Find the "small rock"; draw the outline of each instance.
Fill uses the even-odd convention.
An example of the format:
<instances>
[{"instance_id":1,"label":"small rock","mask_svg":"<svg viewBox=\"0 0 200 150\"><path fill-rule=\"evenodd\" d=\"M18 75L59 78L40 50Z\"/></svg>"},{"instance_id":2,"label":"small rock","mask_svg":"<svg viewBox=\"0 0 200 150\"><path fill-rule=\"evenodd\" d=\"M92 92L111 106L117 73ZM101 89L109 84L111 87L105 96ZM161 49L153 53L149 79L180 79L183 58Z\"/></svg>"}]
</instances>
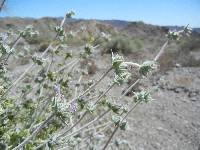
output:
<instances>
[{"instance_id":1,"label":"small rock","mask_svg":"<svg viewBox=\"0 0 200 150\"><path fill-rule=\"evenodd\" d=\"M198 99L197 97L193 97L192 96L191 101L195 102L199 100Z\"/></svg>"},{"instance_id":2,"label":"small rock","mask_svg":"<svg viewBox=\"0 0 200 150\"><path fill-rule=\"evenodd\" d=\"M189 98L197 96L197 93L195 92L189 92L188 97L191 97Z\"/></svg>"},{"instance_id":3,"label":"small rock","mask_svg":"<svg viewBox=\"0 0 200 150\"><path fill-rule=\"evenodd\" d=\"M182 66L180 64L176 63L175 67L176 65L176 68L180 68Z\"/></svg>"},{"instance_id":4,"label":"small rock","mask_svg":"<svg viewBox=\"0 0 200 150\"><path fill-rule=\"evenodd\" d=\"M179 93L182 92L182 88L175 88L174 91L175 93Z\"/></svg>"}]
</instances>

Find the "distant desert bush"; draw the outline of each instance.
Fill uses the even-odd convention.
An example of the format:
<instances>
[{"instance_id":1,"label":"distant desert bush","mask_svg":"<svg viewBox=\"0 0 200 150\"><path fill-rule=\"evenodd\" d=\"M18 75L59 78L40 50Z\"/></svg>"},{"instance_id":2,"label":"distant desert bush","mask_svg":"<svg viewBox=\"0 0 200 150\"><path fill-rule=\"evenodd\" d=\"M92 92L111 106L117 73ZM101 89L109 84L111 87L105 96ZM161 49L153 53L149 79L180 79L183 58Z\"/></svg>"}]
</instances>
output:
<instances>
[{"instance_id":1,"label":"distant desert bush","mask_svg":"<svg viewBox=\"0 0 200 150\"><path fill-rule=\"evenodd\" d=\"M110 49L111 50L114 52L119 52L126 55L130 54L134 52L140 51L141 50L143 46L143 42L139 39L135 38L133 38L123 35L115 35L117 36L113 36L112 35L111 40L107 41L107 40L100 38L101 39L97 39L97 43L99 43L103 48L102 54L103 53L110 53Z\"/></svg>"},{"instance_id":2,"label":"distant desert bush","mask_svg":"<svg viewBox=\"0 0 200 150\"><path fill-rule=\"evenodd\" d=\"M38 51L40 52L44 52L47 48L49 46L49 42L43 42L39 44L39 48Z\"/></svg>"}]
</instances>

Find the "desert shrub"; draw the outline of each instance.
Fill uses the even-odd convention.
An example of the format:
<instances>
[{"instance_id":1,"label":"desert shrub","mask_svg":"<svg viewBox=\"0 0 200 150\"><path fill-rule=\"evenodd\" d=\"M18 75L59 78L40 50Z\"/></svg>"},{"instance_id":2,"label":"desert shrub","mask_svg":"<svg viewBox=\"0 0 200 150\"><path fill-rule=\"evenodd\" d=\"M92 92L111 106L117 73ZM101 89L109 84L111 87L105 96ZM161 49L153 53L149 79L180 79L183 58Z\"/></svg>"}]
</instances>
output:
<instances>
[{"instance_id":1,"label":"desert shrub","mask_svg":"<svg viewBox=\"0 0 200 150\"><path fill-rule=\"evenodd\" d=\"M41 38L39 38L35 36L36 37L26 37L25 39L28 44L40 44L41 42Z\"/></svg>"},{"instance_id":2,"label":"desert shrub","mask_svg":"<svg viewBox=\"0 0 200 150\"><path fill-rule=\"evenodd\" d=\"M133 38L123 35L118 35L116 36L111 37L111 41L110 39L109 41L104 38L98 38L96 41L96 43L101 45L103 48L102 54L103 53L110 53L111 48L113 52L119 52L126 55L131 53L136 52L141 50L143 46L143 42L139 39L135 38Z\"/></svg>"},{"instance_id":3,"label":"desert shrub","mask_svg":"<svg viewBox=\"0 0 200 150\"><path fill-rule=\"evenodd\" d=\"M7 23L6 26L8 29L16 27L12 24L8 23Z\"/></svg>"},{"instance_id":4,"label":"desert shrub","mask_svg":"<svg viewBox=\"0 0 200 150\"><path fill-rule=\"evenodd\" d=\"M82 51L74 56L72 53L66 52L65 45L65 41L67 37L63 27L67 18L71 18L74 12L69 12L63 19L60 25L55 27L56 37L51 41L49 41L49 46L44 45L45 50L39 55L35 54L31 55L31 59L32 63L23 70L22 74L13 78L9 75L13 73L7 70L9 60L11 55L17 55L16 46L22 38L27 38L34 37L39 34L33 28L29 26L15 34L2 33L0 36L0 118L0 149L10 149L14 150L25 149L29 150L36 149L101 149L105 150L108 146L117 130L126 130L127 123L126 118L139 104L145 104L152 100L150 92L144 89L139 91L135 91L132 97L132 101L127 102L124 106L125 101L122 102L126 94L136 86L139 81L151 75L151 72L156 70L158 65L158 61L162 55L167 44L170 42L179 38L176 34L181 35L188 31L188 27L180 32L170 32L166 41L154 60L144 62L140 64L126 61L122 56L115 53L120 51L125 54L131 52L132 48L130 40L125 37L116 37L108 48L112 48L111 55L111 62L105 72L95 80L90 80L84 69L79 67L81 64L87 67L89 74L94 74L98 72L94 59L92 59L96 45L94 44L95 40L91 37L84 46ZM120 86L129 81L130 83L131 74L130 70L134 70L137 75L136 78L132 84L124 90L122 94L116 99L106 95L115 87ZM103 90L100 90L98 86L108 76L110 77L103 86ZM16 38L15 43L10 40L14 37ZM56 57L60 57L59 61L54 61ZM140 48L140 43L136 47ZM118 140L118 147L120 142Z\"/></svg>"},{"instance_id":5,"label":"desert shrub","mask_svg":"<svg viewBox=\"0 0 200 150\"><path fill-rule=\"evenodd\" d=\"M179 63L177 62L176 61L176 57L178 54L178 53L173 51L173 50L169 51L168 51L164 54L166 55L161 56L161 59L159 61L160 66L160 70L164 72L167 70L168 70L176 65L176 63Z\"/></svg>"},{"instance_id":6,"label":"desert shrub","mask_svg":"<svg viewBox=\"0 0 200 150\"><path fill-rule=\"evenodd\" d=\"M46 50L49 45L49 42L44 42L40 44L39 47L38 51L40 52L44 52L45 48Z\"/></svg>"},{"instance_id":7,"label":"desert shrub","mask_svg":"<svg viewBox=\"0 0 200 150\"><path fill-rule=\"evenodd\" d=\"M77 35L76 37L71 37L67 39L66 40L66 44L70 46L82 46L85 42L81 37L80 39Z\"/></svg>"},{"instance_id":8,"label":"desert shrub","mask_svg":"<svg viewBox=\"0 0 200 150\"><path fill-rule=\"evenodd\" d=\"M174 64L178 64L182 66L191 67L199 66L200 59L199 55L200 53L199 48L200 50L200 44L199 35L197 35L190 38L188 37L183 38L183 39L178 41L177 43L178 46L176 50L169 50L167 53L169 54L163 55L164 59L162 64L166 66L169 64L168 66L174 66ZM165 63L166 57L168 57L166 62L171 62L169 63Z\"/></svg>"},{"instance_id":9,"label":"desert shrub","mask_svg":"<svg viewBox=\"0 0 200 150\"><path fill-rule=\"evenodd\" d=\"M29 64L31 58L29 57L24 57L24 58L20 60L20 65L24 65Z\"/></svg>"},{"instance_id":10,"label":"desert shrub","mask_svg":"<svg viewBox=\"0 0 200 150\"><path fill-rule=\"evenodd\" d=\"M133 40L133 45L135 45L135 47L133 48L136 48L132 50L138 51L136 50L141 50L143 48L143 44L142 40L136 38L131 40Z\"/></svg>"},{"instance_id":11,"label":"desert shrub","mask_svg":"<svg viewBox=\"0 0 200 150\"><path fill-rule=\"evenodd\" d=\"M90 59L85 59L80 62L81 66L82 69L86 69L88 74L93 75L91 74L95 74L97 71L97 66L94 60Z\"/></svg>"},{"instance_id":12,"label":"desert shrub","mask_svg":"<svg viewBox=\"0 0 200 150\"><path fill-rule=\"evenodd\" d=\"M131 52L132 50L132 44L129 38L121 36L119 36L112 38L111 41L110 40L106 46L106 49L110 50L111 48L113 52L122 52L123 54L127 54Z\"/></svg>"}]
</instances>

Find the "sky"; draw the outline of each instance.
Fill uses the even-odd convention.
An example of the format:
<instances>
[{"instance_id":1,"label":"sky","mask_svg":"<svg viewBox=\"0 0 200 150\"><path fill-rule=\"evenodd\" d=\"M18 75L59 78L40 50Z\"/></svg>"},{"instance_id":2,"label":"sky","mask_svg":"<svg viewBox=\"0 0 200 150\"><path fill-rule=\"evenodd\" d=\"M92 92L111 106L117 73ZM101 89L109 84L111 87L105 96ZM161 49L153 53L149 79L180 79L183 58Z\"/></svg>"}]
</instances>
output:
<instances>
[{"instance_id":1,"label":"sky","mask_svg":"<svg viewBox=\"0 0 200 150\"><path fill-rule=\"evenodd\" d=\"M76 12L75 18L90 19L101 19L105 20L108 19L112 19L132 21L141 21L152 24L157 25L174 25L183 26L188 24L192 27L200 27L200 0L7 0L6 7L3 12L0 12L0 17L6 17L4 16L15 17L28 17L39 18L48 16L49 17L62 17L68 11L72 10Z\"/></svg>"}]
</instances>

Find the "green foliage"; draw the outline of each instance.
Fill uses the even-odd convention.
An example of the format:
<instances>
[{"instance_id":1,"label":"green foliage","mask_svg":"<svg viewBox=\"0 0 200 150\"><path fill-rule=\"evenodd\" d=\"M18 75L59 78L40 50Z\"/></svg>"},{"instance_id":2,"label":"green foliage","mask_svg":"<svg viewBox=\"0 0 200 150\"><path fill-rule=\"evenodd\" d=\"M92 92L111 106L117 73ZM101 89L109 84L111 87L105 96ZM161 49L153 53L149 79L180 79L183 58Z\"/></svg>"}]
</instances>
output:
<instances>
[{"instance_id":1,"label":"green foliage","mask_svg":"<svg viewBox=\"0 0 200 150\"><path fill-rule=\"evenodd\" d=\"M79 55L84 59L88 58L92 53L93 49L93 46L89 45L91 44L86 44L84 48L84 52Z\"/></svg>"},{"instance_id":2,"label":"green foliage","mask_svg":"<svg viewBox=\"0 0 200 150\"><path fill-rule=\"evenodd\" d=\"M105 99L103 100L102 100L101 104L104 106L108 107L108 108L114 112L114 113L119 114L123 112L124 112L125 108L118 104L113 102L106 99Z\"/></svg>"},{"instance_id":3,"label":"green foliage","mask_svg":"<svg viewBox=\"0 0 200 150\"><path fill-rule=\"evenodd\" d=\"M26 27L25 28L24 30L20 30L19 32L19 36L24 37L22 38L33 37L39 34L39 32L34 30L33 26L31 25L30 25Z\"/></svg>"},{"instance_id":4,"label":"green foliage","mask_svg":"<svg viewBox=\"0 0 200 150\"><path fill-rule=\"evenodd\" d=\"M13 51L13 49L11 49L9 45L7 44L9 44L7 40L8 36L6 32L5 34L1 34L0 37L0 58L4 55L9 53Z\"/></svg>"},{"instance_id":5,"label":"green foliage","mask_svg":"<svg viewBox=\"0 0 200 150\"><path fill-rule=\"evenodd\" d=\"M184 35L188 36L192 33L192 29L187 25L187 26L182 29L183 30L177 31L169 31L167 35L167 36L169 40L173 40L177 41L178 40Z\"/></svg>"},{"instance_id":6,"label":"green foliage","mask_svg":"<svg viewBox=\"0 0 200 150\"><path fill-rule=\"evenodd\" d=\"M3 78L3 76L7 71L7 70L6 66L2 63L0 65L0 77Z\"/></svg>"},{"instance_id":7,"label":"green foliage","mask_svg":"<svg viewBox=\"0 0 200 150\"><path fill-rule=\"evenodd\" d=\"M46 61L46 59L40 57L35 55L35 56L32 57L33 62L38 65L43 65Z\"/></svg>"},{"instance_id":8,"label":"green foliage","mask_svg":"<svg viewBox=\"0 0 200 150\"><path fill-rule=\"evenodd\" d=\"M135 93L134 100L136 102L141 102L144 103L142 102L146 103L152 100L151 94L147 91L143 91Z\"/></svg>"},{"instance_id":9,"label":"green foliage","mask_svg":"<svg viewBox=\"0 0 200 150\"><path fill-rule=\"evenodd\" d=\"M69 106L65 102L63 99L62 95L57 95L57 96L53 98L52 105L52 109L54 110L56 114L67 114L69 112L68 109Z\"/></svg>"},{"instance_id":10,"label":"green foliage","mask_svg":"<svg viewBox=\"0 0 200 150\"><path fill-rule=\"evenodd\" d=\"M126 120L125 120L120 116L113 115L112 118L113 123L114 121L115 126L119 126L121 130L125 130L126 128L127 123Z\"/></svg>"},{"instance_id":11,"label":"green foliage","mask_svg":"<svg viewBox=\"0 0 200 150\"><path fill-rule=\"evenodd\" d=\"M38 51L40 52L44 52L47 48L49 45L49 43L48 42L44 42L40 44Z\"/></svg>"},{"instance_id":12,"label":"green foliage","mask_svg":"<svg viewBox=\"0 0 200 150\"><path fill-rule=\"evenodd\" d=\"M127 55L131 53L136 52L141 50L143 46L143 42L140 40L135 38L131 39L130 37L123 35L119 36L119 35L112 37L111 38L109 41L104 39L105 38L99 38L97 41L97 43L100 43L102 45L103 49L107 50L104 52L110 52L110 50L111 48L113 52L121 52L123 54Z\"/></svg>"},{"instance_id":13,"label":"green foliage","mask_svg":"<svg viewBox=\"0 0 200 150\"><path fill-rule=\"evenodd\" d=\"M0 86L0 96L4 95L5 91L5 90L4 86Z\"/></svg>"},{"instance_id":14,"label":"green foliage","mask_svg":"<svg viewBox=\"0 0 200 150\"><path fill-rule=\"evenodd\" d=\"M94 112L96 108L93 104L89 103L88 105L87 103L86 109L89 113L93 113Z\"/></svg>"},{"instance_id":15,"label":"green foliage","mask_svg":"<svg viewBox=\"0 0 200 150\"><path fill-rule=\"evenodd\" d=\"M82 98L78 98L77 102L78 100L78 104L81 111L82 110L84 109L86 105L86 101Z\"/></svg>"},{"instance_id":16,"label":"green foliage","mask_svg":"<svg viewBox=\"0 0 200 150\"><path fill-rule=\"evenodd\" d=\"M179 40L181 35L180 36L180 32L173 31L169 31L168 35L166 36L171 40Z\"/></svg>"},{"instance_id":17,"label":"green foliage","mask_svg":"<svg viewBox=\"0 0 200 150\"><path fill-rule=\"evenodd\" d=\"M144 63L140 65L139 70L139 72L142 76L147 77L147 76L149 73L157 68L157 66L156 62L152 61L145 61Z\"/></svg>"},{"instance_id":18,"label":"green foliage","mask_svg":"<svg viewBox=\"0 0 200 150\"><path fill-rule=\"evenodd\" d=\"M60 38L63 39L66 35L64 30L63 27L57 26L55 27L55 31Z\"/></svg>"},{"instance_id":19,"label":"green foliage","mask_svg":"<svg viewBox=\"0 0 200 150\"><path fill-rule=\"evenodd\" d=\"M115 71L115 74L114 83L116 83L120 85L121 84L124 82L125 82L130 78L130 74L127 69L127 65L124 62L124 61L123 57L118 55L118 54L114 56L113 52L112 55L112 67Z\"/></svg>"},{"instance_id":20,"label":"green foliage","mask_svg":"<svg viewBox=\"0 0 200 150\"><path fill-rule=\"evenodd\" d=\"M66 16L68 18L72 18L75 14L75 12L73 11L71 11L67 13Z\"/></svg>"}]
</instances>

